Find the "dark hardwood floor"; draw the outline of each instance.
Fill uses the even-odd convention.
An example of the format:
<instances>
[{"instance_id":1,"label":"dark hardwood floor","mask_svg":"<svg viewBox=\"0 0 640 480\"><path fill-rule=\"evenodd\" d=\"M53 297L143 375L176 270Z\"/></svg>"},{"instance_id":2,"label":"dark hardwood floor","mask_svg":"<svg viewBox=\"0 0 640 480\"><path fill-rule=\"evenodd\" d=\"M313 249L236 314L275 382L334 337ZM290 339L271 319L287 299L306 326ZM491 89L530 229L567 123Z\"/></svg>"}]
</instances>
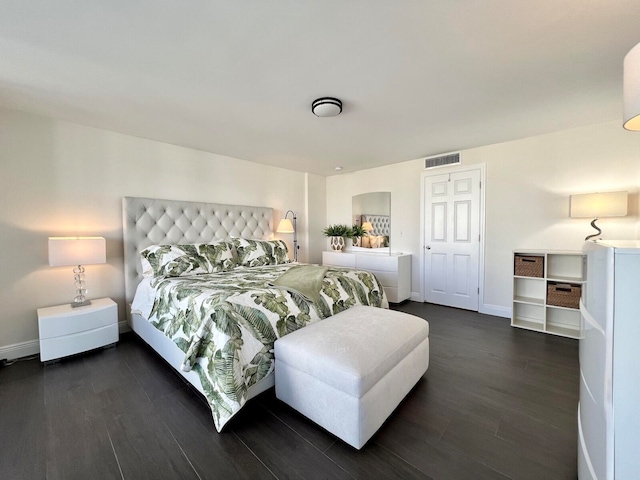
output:
<instances>
[{"instance_id":1,"label":"dark hardwood floor","mask_svg":"<svg viewBox=\"0 0 640 480\"><path fill-rule=\"evenodd\" d=\"M356 451L277 400L271 390L250 401L221 434L216 433L206 402L133 333L124 334L116 347L89 353L43 367L36 358L0 368L0 478L9 480L56 479L352 479L575 479L577 449L578 341L510 328L508 320L439 306L409 302L394 308L426 318L430 323L431 362L429 370L363 450Z\"/></svg>"}]
</instances>

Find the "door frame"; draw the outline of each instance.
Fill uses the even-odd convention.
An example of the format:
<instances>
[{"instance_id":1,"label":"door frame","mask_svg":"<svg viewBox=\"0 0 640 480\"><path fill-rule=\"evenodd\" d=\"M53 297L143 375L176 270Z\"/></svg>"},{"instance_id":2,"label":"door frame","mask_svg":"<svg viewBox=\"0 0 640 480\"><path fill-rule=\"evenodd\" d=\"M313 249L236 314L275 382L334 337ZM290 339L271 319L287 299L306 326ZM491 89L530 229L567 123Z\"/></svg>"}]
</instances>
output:
<instances>
[{"instance_id":1,"label":"door frame","mask_svg":"<svg viewBox=\"0 0 640 480\"><path fill-rule=\"evenodd\" d=\"M482 163L465 166L447 167L442 167L426 170L421 174L420 203L420 288L421 302L425 302L426 295L425 268L426 243L425 234L425 211L426 189L426 178L445 174L462 172L474 170L479 170L481 186L480 191L480 206L479 219L480 243L479 248L478 285L479 289L478 300L478 313L487 313L484 307L485 247L485 209L486 175L486 164Z\"/></svg>"}]
</instances>

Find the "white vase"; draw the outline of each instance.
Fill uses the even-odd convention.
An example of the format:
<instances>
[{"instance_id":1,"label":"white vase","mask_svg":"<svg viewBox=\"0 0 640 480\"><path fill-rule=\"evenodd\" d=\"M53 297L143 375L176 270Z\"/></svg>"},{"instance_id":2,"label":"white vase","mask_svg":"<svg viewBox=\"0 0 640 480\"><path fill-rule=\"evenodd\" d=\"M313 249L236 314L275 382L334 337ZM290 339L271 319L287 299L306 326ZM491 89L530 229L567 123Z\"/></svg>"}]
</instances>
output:
<instances>
[{"instance_id":1,"label":"white vase","mask_svg":"<svg viewBox=\"0 0 640 480\"><path fill-rule=\"evenodd\" d=\"M344 249L345 245L345 241L344 237L335 236L331 236L333 237L330 237L330 243L332 250L339 252L340 252Z\"/></svg>"}]
</instances>

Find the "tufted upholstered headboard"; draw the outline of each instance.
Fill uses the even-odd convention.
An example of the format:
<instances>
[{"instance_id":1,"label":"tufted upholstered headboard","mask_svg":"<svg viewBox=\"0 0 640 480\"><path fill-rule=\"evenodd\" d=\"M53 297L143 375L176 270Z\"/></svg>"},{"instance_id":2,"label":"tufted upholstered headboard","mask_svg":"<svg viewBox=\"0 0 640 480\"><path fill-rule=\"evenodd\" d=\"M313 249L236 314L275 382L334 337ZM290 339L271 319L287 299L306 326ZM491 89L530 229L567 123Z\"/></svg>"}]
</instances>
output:
<instances>
[{"instance_id":1,"label":"tufted upholstered headboard","mask_svg":"<svg viewBox=\"0 0 640 480\"><path fill-rule=\"evenodd\" d=\"M159 244L202 243L214 240L237 238L271 239L273 234L273 209L265 207L244 206L131 197L123 197L123 221L125 284L127 308L133 300L137 286L142 278L139 252L150 245Z\"/></svg>"},{"instance_id":2,"label":"tufted upholstered headboard","mask_svg":"<svg viewBox=\"0 0 640 480\"><path fill-rule=\"evenodd\" d=\"M374 229L368 233L371 235L377 235L390 236L390 216L386 215L382 215L362 214L362 219L371 223Z\"/></svg>"}]
</instances>

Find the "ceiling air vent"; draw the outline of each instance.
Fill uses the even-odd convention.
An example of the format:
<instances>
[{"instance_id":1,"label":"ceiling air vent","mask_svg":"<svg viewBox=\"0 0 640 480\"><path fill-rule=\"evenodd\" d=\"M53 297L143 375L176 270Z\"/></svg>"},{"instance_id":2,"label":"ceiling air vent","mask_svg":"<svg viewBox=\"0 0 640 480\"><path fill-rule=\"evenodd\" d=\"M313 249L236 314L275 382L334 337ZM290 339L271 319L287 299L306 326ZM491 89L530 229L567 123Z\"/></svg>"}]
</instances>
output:
<instances>
[{"instance_id":1,"label":"ceiling air vent","mask_svg":"<svg viewBox=\"0 0 640 480\"><path fill-rule=\"evenodd\" d=\"M426 158L425 161L425 169L445 166L450 165L457 165L461 164L460 153L459 152L434 157Z\"/></svg>"}]
</instances>

